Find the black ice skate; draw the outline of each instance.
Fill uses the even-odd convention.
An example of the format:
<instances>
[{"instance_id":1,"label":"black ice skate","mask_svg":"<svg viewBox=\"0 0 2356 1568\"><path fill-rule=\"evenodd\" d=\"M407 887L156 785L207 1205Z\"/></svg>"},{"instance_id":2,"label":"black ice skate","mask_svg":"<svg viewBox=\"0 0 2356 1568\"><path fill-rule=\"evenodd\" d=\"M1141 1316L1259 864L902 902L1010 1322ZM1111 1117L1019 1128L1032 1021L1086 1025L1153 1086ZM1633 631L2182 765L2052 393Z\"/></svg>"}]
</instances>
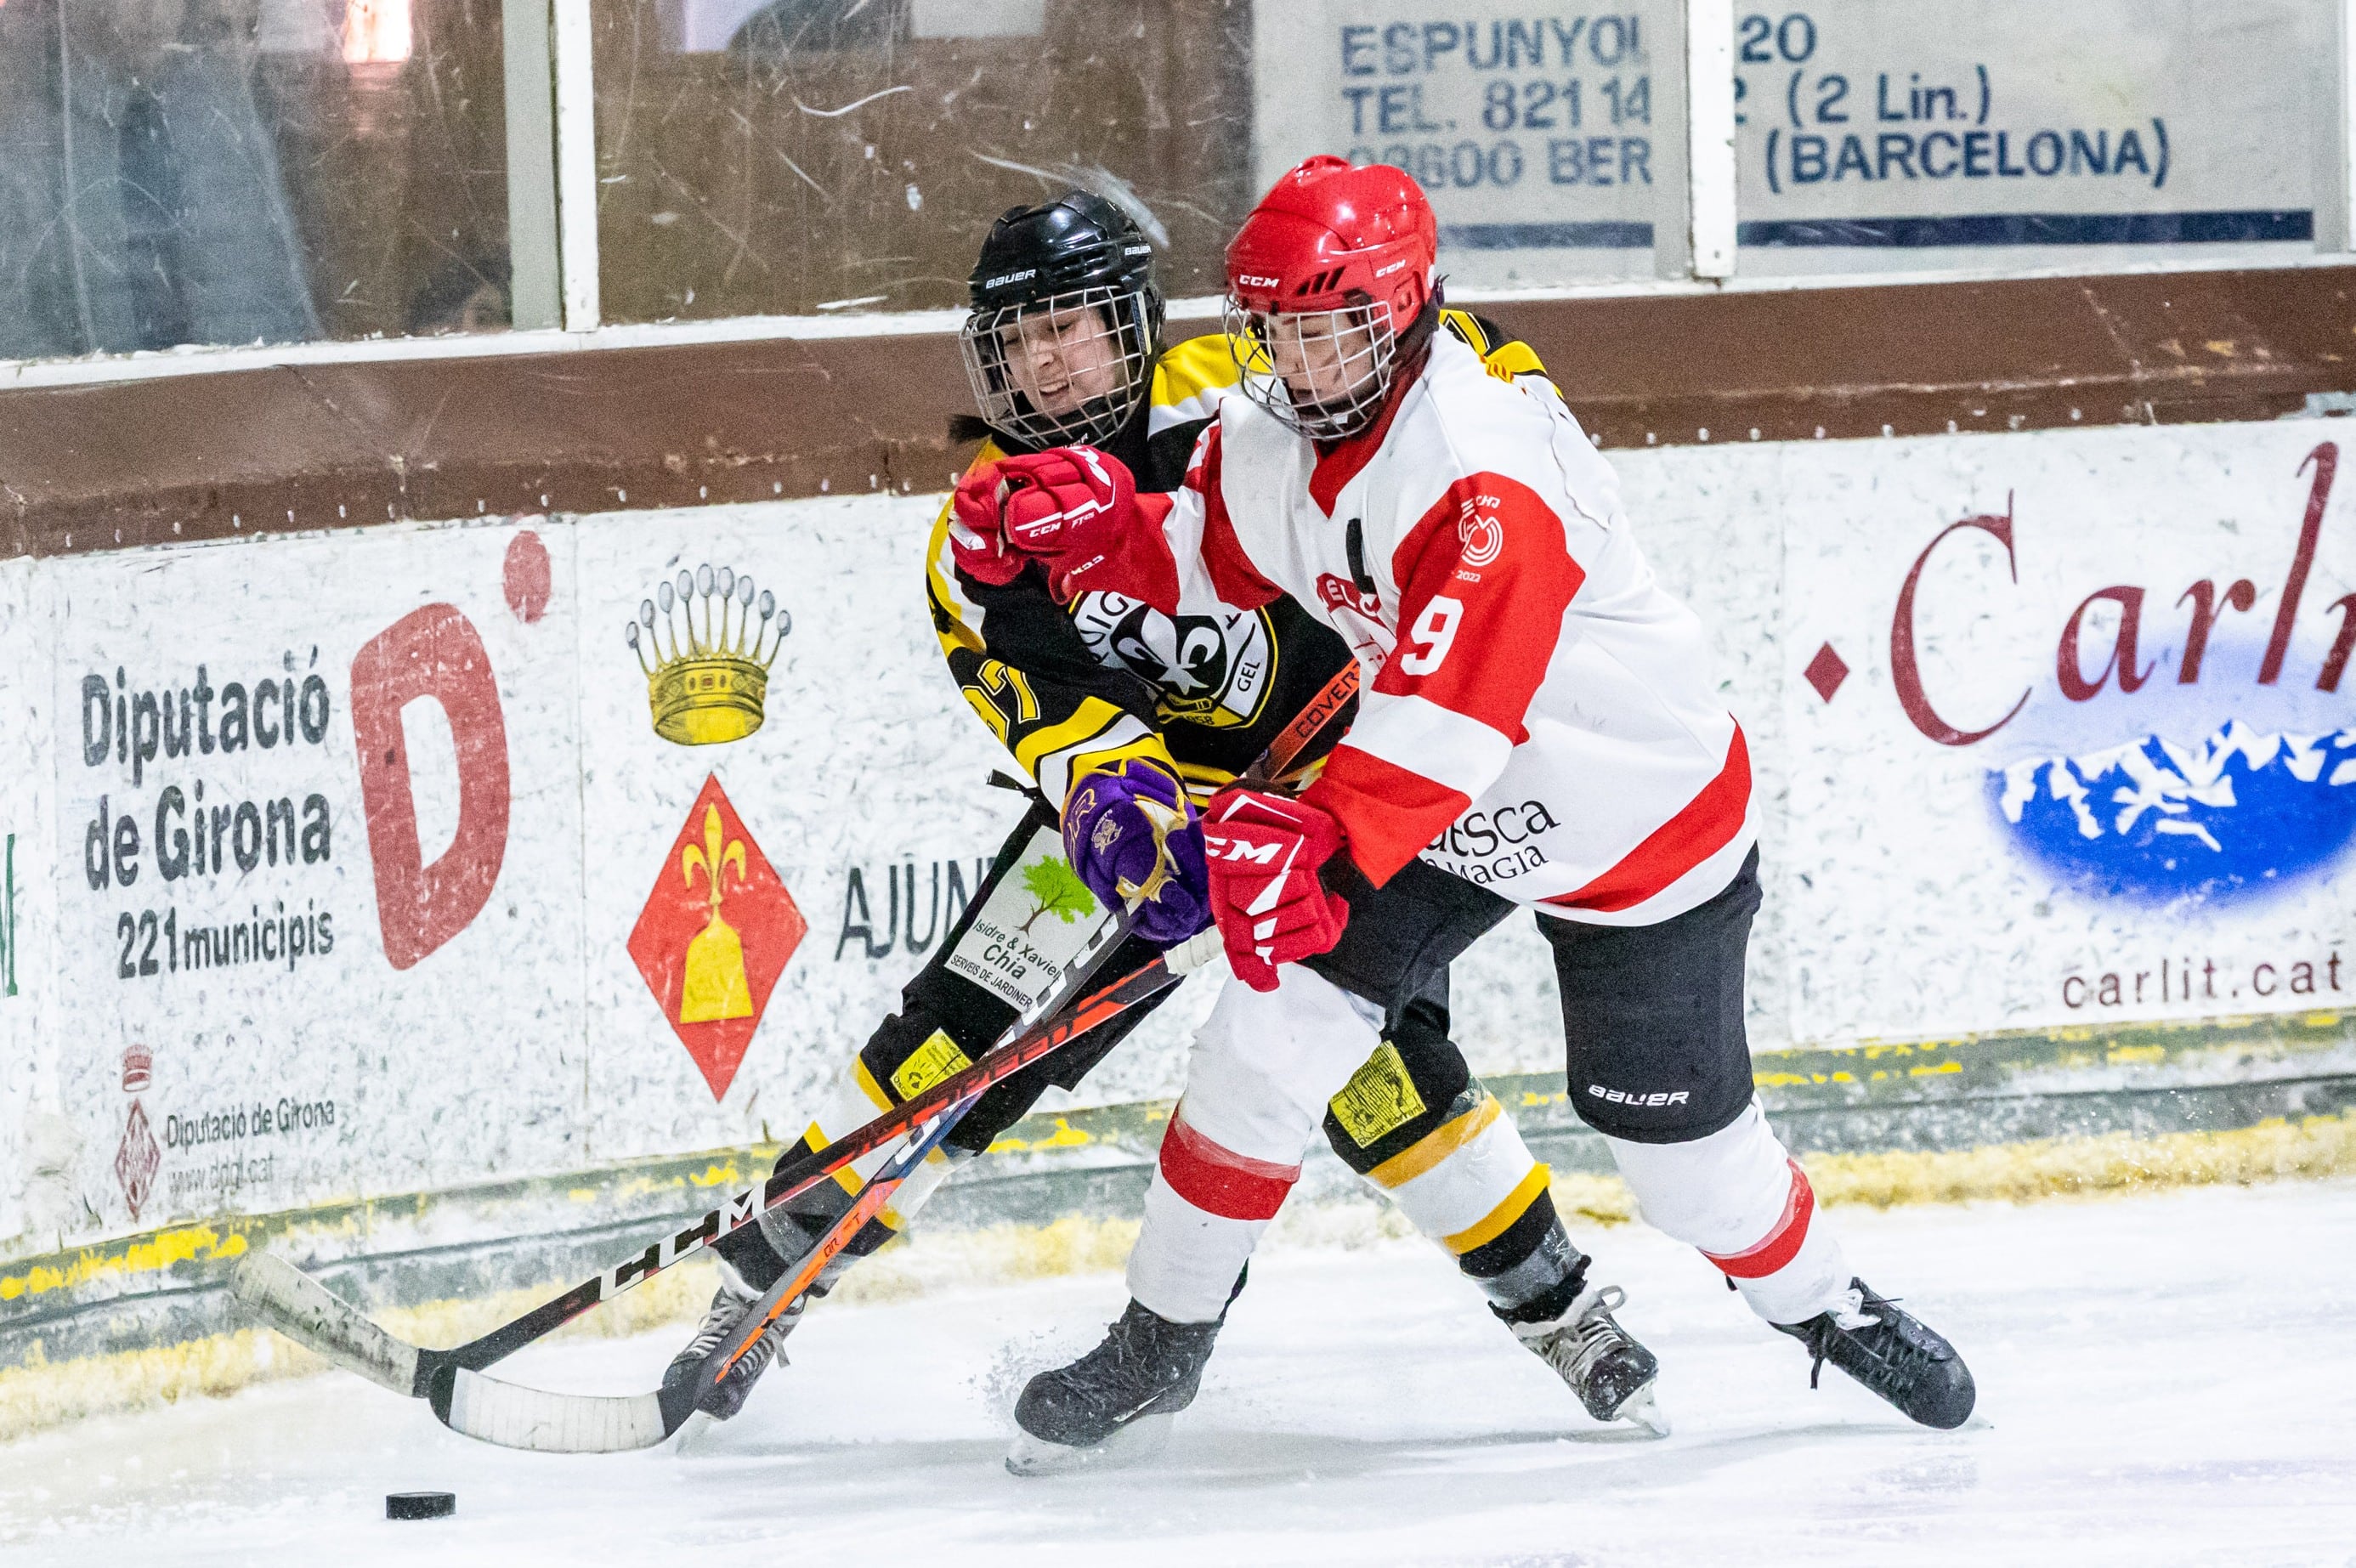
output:
<instances>
[{"instance_id":1,"label":"black ice skate","mask_svg":"<svg viewBox=\"0 0 2356 1568\"><path fill-rule=\"evenodd\" d=\"M1799 1324L1775 1326L1807 1345L1814 1357L1810 1385L1815 1388L1823 1364L1828 1360L1919 1424L1946 1430L1961 1425L1975 1408L1976 1388L1972 1375L1950 1342L1854 1277L1844 1306Z\"/></svg>"},{"instance_id":2,"label":"black ice skate","mask_svg":"<svg viewBox=\"0 0 2356 1568\"><path fill-rule=\"evenodd\" d=\"M1016 1475L1044 1474L1120 1457L1141 1457L1165 1437L1170 1418L1191 1404L1223 1319L1201 1324L1173 1324L1132 1300L1100 1345L1075 1363L1032 1377L1019 1399L1014 1416L1020 1430L1005 1464Z\"/></svg>"},{"instance_id":3,"label":"black ice skate","mask_svg":"<svg viewBox=\"0 0 2356 1568\"><path fill-rule=\"evenodd\" d=\"M1616 1322L1612 1314L1625 1303L1621 1287L1589 1285L1558 1316L1534 1323L1507 1322L1517 1339L1557 1372L1580 1398L1589 1413L1598 1422L1623 1421L1653 1435L1665 1436L1670 1428L1654 1393L1658 1364L1655 1356Z\"/></svg>"},{"instance_id":4,"label":"black ice skate","mask_svg":"<svg viewBox=\"0 0 2356 1568\"><path fill-rule=\"evenodd\" d=\"M667 1367L663 1380L663 1394L668 1397L676 1387L694 1378L711 1353L737 1325L759 1296L723 1258L719 1266L721 1284L694 1336ZM719 1420L728 1420L741 1410L753 1386L774 1361L782 1360L782 1344L807 1309L809 1296L798 1296L731 1369L699 1402L696 1409Z\"/></svg>"}]
</instances>

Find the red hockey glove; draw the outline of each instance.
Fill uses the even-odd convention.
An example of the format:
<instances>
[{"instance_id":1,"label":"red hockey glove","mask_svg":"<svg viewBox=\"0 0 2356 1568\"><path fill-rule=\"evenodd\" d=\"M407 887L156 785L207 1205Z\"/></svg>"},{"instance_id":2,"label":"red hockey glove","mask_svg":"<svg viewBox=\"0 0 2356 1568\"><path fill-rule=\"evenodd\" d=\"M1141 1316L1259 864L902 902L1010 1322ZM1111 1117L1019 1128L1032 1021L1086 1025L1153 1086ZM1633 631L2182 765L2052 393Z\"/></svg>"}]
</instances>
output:
<instances>
[{"instance_id":1,"label":"red hockey glove","mask_svg":"<svg viewBox=\"0 0 2356 1568\"><path fill-rule=\"evenodd\" d=\"M961 479L954 493L948 530L954 560L958 570L984 583L1003 587L1020 574L1026 559L1009 546L1002 530L1002 508L1009 489L1001 463L994 463L973 469Z\"/></svg>"},{"instance_id":2,"label":"red hockey glove","mask_svg":"<svg viewBox=\"0 0 2356 1568\"><path fill-rule=\"evenodd\" d=\"M1235 787L1215 796L1203 818L1213 912L1235 975L1247 985L1264 993L1278 988L1277 965L1329 952L1341 938L1349 914L1347 905L1323 890L1318 869L1342 848L1343 833L1333 816L1286 796Z\"/></svg>"},{"instance_id":3,"label":"red hockey glove","mask_svg":"<svg viewBox=\"0 0 2356 1568\"><path fill-rule=\"evenodd\" d=\"M1090 447L1068 447L1005 459L966 478L957 492L951 537L959 567L983 581L1003 584L1019 573L1023 558L1039 559L1047 569L1051 592L1066 602L1089 588L1121 589L1119 581L1090 581L1091 574L1127 580L1130 557L1141 541L1131 537L1139 511L1134 479L1121 461Z\"/></svg>"}]
</instances>

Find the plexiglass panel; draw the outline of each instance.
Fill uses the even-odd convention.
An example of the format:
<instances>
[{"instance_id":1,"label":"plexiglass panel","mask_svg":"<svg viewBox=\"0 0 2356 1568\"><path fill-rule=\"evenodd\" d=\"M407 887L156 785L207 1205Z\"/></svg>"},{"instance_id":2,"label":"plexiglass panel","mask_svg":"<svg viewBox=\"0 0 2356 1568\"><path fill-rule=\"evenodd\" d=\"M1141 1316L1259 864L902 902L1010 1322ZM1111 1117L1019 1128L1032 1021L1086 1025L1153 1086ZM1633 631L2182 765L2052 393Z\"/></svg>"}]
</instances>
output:
<instances>
[{"instance_id":1,"label":"plexiglass panel","mask_svg":"<svg viewBox=\"0 0 2356 1568\"><path fill-rule=\"evenodd\" d=\"M1925 6L1921 0L1817 0L1801 9L1737 7L1740 271L1748 274L1952 267L2013 268L2294 255L2312 248L2319 116L2329 113L2330 0L1982 0L1968 5Z\"/></svg>"},{"instance_id":2,"label":"plexiglass panel","mask_svg":"<svg viewBox=\"0 0 2356 1568\"><path fill-rule=\"evenodd\" d=\"M0 0L0 359L495 327L508 319L505 150L499 0Z\"/></svg>"},{"instance_id":3,"label":"plexiglass panel","mask_svg":"<svg viewBox=\"0 0 2356 1568\"><path fill-rule=\"evenodd\" d=\"M602 315L610 321L959 306L979 240L1000 211L1082 185L1126 207L1162 249L1164 283L1173 293L1217 293L1222 246L1252 199L1250 7L1217 0L594 0Z\"/></svg>"}]
</instances>

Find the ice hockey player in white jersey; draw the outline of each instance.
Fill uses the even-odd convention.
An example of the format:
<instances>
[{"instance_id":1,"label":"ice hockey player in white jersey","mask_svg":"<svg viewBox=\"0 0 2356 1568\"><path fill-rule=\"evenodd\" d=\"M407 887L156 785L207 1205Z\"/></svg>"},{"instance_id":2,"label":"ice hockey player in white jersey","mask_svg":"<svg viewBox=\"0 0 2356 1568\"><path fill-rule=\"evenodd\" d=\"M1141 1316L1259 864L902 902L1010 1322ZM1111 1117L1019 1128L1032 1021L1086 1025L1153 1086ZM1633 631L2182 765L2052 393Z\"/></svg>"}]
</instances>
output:
<instances>
[{"instance_id":1,"label":"ice hockey player in white jersey","mask_svg":"<svg viewBox=\"0 0 2356 1568\"><path fill-rule=\"evenodd\" d=\"M961 560L945 509L926 549L925 593L950 675L1036 790L970 904L903 987L900 1006L845 1064L833 1095L780 1161L813 1151L981 1056L1033 1001L987 965L993 944L977 919L1022 892L1021 869L1046 856L1066 864L1097 899L1097 911L1066 939L1072 952L1132 885L1133 933L1107 958L1108 976L1133 968L1210 923L1196 805L1237 775L1352 661L1334 634L1287 601L1246 609L1209 606L1179 620L1108 594L1055 601L1037 568L1020 559ZM1639 1419L1656 1363L1597 1306L1606 1290L1552 1206L1547 1174L1448 1037L1446 970L1438 965L1366 1023L1336 995L1330 1001L1359 1057L1318 1108L1334 1152L1449 1253L1499 1319L1556 1369L1596 1420ZM1126 215L1097 197L1076 192L1001 216L981 246L962 344L982 421L977 471L1066 442L1091 441L1150 491L1177 486L1197 434L1241 379L1235 353L1216 336L1164 346L1150 245ZM1169 994L1165 993L996 1085L827 1268L813 1296L906 1226L931 1195L1032 1107L1051 1083L1072 1088ZM722 1286L669 1375L690 1380L760 1292L809 1254L886 1156L881 1151L721 1240ZM738 1411L801 1317L805 1296L704 1396L699 1408L723 1419ZM1542 379L1535 355L1483 322L1451 312L1442 329L1504 374ZM1227 1207L1275 1206L1288 1184L1226 1188ZM1240 1257L1215 1285L1221 1307L1239 1285ZM1303 777L1326 753L1313 743L1290 777Z\"/></svg>"},{"instance_id":2,"label":"ice hockey player in white jersey","mask_svg":"<svg viewBox=\"0 0 2356 1568\"><path fill-rule=\"evenodd\" d=\"M1381 997L1383 982L1411 987L1518 906L1535 908L1559 979L1571 1104L1605 1139L1651 1223L1703 1252L1761 1317L1833 1364L1920 1423L1951 1428L1969 1416L1976 1388L1952 1345L1853 1275L1801 1169L1767 1124L1753 1094L1743 1007L1745 948L1760 894L1750 764L1742 731L1717 698L1704 627L1656 583L1633 536L1614 475L1549 386L1505 379L1441 331L1434 218L1405 173L1321 156L1286 174L1252 213L1228 251L1229 327L1248 376L1196 446L1185 485L1171 495L1140 495L1100 453L1054 451L1004 464L995 487L960 490L958 520L973 537L1041 560L1058 592L1119 592L1173 614L1197 602L1251 607L1290 598L1334 628L1360 662L1364 705L1321 777L1298 798L1241 787L1222 791L1205 815L1212 905L1237 978L1195 1044L1129 1272L1135 1314L1215 1329L1220 1296L1262 1229L1200 1202L1199 1168L1248 1171L1298 1161L1327 1093L1364 1058L1368 1035L1331 1029L1320 987ZM1201 1371L1141 1360L1126 1317L1098 1352L1027 1387L1017 1417L1032 1441L1087 1447L1153 1403L1153 1379L1194 1380Z\"/></svg>"}]
</instances>

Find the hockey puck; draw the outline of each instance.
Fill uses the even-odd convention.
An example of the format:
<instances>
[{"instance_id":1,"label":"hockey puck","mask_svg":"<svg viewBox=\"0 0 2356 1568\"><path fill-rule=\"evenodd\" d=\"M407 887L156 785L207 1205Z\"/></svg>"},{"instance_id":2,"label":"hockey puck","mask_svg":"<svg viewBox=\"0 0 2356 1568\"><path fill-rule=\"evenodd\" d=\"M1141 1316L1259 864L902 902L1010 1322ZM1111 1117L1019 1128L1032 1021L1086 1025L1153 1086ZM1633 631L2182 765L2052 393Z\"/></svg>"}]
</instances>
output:
<instances>
[{"instance_id":1,"label":"hockey puck","mask_svg":"<svg viewBox=\"0 0 2356 1568\"><path fill-rule=\"evenodd\" d=\"M385 1518L395 1520L426 1520L450 1517L455 1513L455 1493L447 1491L417 1491L388 1494L385 1499Z\"/></svg>"}]
</instances>

